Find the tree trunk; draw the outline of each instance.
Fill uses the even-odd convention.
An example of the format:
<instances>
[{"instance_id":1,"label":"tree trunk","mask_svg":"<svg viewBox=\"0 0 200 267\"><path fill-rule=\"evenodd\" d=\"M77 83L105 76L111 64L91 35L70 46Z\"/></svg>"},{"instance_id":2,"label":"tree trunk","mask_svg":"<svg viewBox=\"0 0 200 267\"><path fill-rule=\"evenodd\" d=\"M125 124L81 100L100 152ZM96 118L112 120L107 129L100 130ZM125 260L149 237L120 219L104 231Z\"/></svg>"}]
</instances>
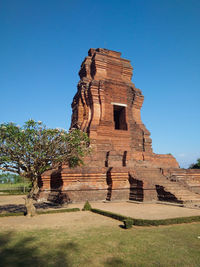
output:
<instances>
[{"instance_id":1,"label":"tree trunk","mask_svg":"<svg viewBox=\"0 0 200 267\"><path fill-rule=\"evenodd\" d=\"M38 177L34 177L34 179L32 181L32 187L28 195L29 195L29 197L33 199L34 197L35 199L37 195L39 190L38 183Z\"/></svg>"},{"instance_id":2,"label":"tree trunk","mask_svg":"<svg viewBox=\"0 0 200 267\"><path fill-rule=\"evenodd\" d=\"M26 213L26 216L31 217L35 215L36 215L36 209L33 204L33 199L31 198L27 195L25 198Z\"/></svg>"},{"instance_id":3,"label":"tree trunk","mask_svg":"<svg viewBox=\"0 0 200 267\"><path fill-rule=\"evenodd\" d=\"M38 184L38 180L37 177L35 177L32 182L32 187L30 191L26 197L25 200L26 211L26 215L29 217L36 215L36 209L33 204L33 199L37 194L39 190Z\"/></svg>"}]
</instances>

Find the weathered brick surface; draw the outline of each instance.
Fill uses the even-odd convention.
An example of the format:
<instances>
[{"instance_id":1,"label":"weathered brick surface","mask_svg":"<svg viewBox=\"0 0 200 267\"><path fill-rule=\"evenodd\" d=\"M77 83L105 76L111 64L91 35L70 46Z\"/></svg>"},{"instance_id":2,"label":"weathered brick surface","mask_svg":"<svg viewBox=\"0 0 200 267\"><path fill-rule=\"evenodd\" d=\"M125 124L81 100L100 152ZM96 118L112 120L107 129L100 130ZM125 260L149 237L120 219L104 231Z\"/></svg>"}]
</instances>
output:
<instances>
[{"instance_id":1,"label":"weathered brick surface","mask_svg":"<svg viewBox=\"0 0 200 267\"><path fill-rule=\"evenodd\" d=\"M165 183L166 178L163 174L164 170L169 174L171 169L180 169L176 160L172 155L160 155L153 153L152 148L150 133L142 122L140 112L144 98L140 89L136 88L131 81L133 69L129 60L121 58L121 53L105 49L90 49L87 56L83 62L79 71L80 79L77 87L77 91L72 103L72 113L71 128L79 128L88 133L93 151L91 155L85 158L85 165L71 170L68 166L64 165L58 170L51 170L44 173L42 177L41 186L41 196L45 197L50 192L63 192L67 195L69 200L75 202L88 200L92 201L101 200L144 200L148 201L158 199L161 194L163 195L164 189L169 190L171 182ZM177 192L177 187L172 187L173 194Z\"/></svg>"}]
</instances>

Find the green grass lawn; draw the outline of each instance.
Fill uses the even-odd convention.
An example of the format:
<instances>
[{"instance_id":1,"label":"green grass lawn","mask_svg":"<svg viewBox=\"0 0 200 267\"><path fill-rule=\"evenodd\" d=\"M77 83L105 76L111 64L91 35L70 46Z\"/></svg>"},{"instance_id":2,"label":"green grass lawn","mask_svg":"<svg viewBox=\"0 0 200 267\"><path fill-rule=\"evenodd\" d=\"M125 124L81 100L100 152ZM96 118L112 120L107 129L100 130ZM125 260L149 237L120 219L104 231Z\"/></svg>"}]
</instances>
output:
<instances>
[{"instance_id":1,"label":"green grass lawn","mask_svg":"<svg viewBox=\"0 0 200 267\"><path fill-rule=\"evenodd\" d=\"M23 187L26 186L24 187L28 187L32 184L30 183L18 183L14 184L8 183L3 183L5 184L0 184L0 190L3 189L8 188L12 188Z\"/></svg>"},{"instance_id":2,"label":"green grass lawn","mask_svg":"<svg viewBox=\"0 0 200 267\"><path fill-rule=\"evenodd\" d=\"M154 227L134 227L128 230L125 230L119 227L102 227L98 228L94 227L88 230L80 230L75 232L68 229L63 228L51 230L26 231L12 232L0 232L0 266L94 266L167 266L196 267L200 266L200 239L197 237L200 236L200 223L195 223L191 224Z\"/></svg>"},{"instance_id":3,"label":"green grass lawn","mask_svg":"<svg viewBox=\"0 0 200 267\"><path fill-rule=\"evenodd\" d=\"M0 184L0 192L6 194L20 194L27 193L30 189L31 183L17 183L13 184L9 183L4 183L6 184Z\"/></svg>"}]
</instances>

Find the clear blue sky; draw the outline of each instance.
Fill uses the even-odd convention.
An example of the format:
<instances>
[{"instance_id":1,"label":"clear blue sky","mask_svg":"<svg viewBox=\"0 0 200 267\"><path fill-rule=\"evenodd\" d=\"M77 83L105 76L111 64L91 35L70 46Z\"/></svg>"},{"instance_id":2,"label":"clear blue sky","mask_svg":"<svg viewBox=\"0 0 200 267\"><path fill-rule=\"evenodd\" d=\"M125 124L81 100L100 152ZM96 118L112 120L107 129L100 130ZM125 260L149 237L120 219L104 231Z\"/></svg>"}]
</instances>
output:
<instances>
[{"instance_id":1,"label":"clear blue sky","mask_svg":"<svg viewBox=\"0 0 200 267\"><path fill-rule=\"evenodd\" d=\"M49 127L69 128L71 117L71 104L79 78L78 73L81 64L89 49L101 47L122 52L122 56L131 60L134 70L133 81L137 87L141 89L145 97L142 113L143 121L152 134L154 152L159 153L172 153L182 166L186 167L200 156L200 106L199 102L200 96L200 0L100 0L0 0L0 87L1 93L0 116L0 123L13 121L20 125L30 118L41 120Z\"/></svg>"}]
</instances>

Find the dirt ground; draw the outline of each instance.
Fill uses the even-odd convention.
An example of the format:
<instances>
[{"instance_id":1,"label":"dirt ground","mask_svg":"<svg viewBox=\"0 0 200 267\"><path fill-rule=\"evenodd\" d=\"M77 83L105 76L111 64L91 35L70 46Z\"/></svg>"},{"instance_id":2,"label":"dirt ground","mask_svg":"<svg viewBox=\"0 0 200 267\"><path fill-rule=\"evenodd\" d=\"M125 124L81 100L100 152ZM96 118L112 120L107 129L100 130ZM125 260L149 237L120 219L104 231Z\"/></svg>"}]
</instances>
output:
<instances>
[{"instance_id":1,"label":"dirt ground","mask_svg":"<svg viewBox=\"0 0 200 267\"><path fill-rule=\"evenodd\" d=\"M161 204L150 204L142 203L136 204L138 203L121 202L123 203L95 203L91 206L94 208L98 208L103 210L107 210L112 212L117 213L135 218L142 219L162 219L179 217L183 217L200 215L200 209L195 209L182 207L178 206Z\"/></svg>"},{"instance_id":2,"label":"dirt ground","mask_svg":"<svg viewBox=\"0 0 200 267\"><path fill-rule=\"evenodd\" d=\"M0 230L26 230L37 229L52 228L69 227L72 231L74 230L89 229L90 227L95 225L96 227L103 226L116 226L122 224L121 222L108 218L107 217L89 212L79 212L61 213L40 215L30 218L23 216L8 217L4 217L0 218ZM126 202L112 202L106 203L101 202L97 203L91 203L92 207L110 211L116 213L128 216L135 218L148 219L159 219L191 216L200 215L200 209L194 209L176 206L167 205L159 204L141 204ZM20 205L24 204L23 196L0 196L0 206L9 205ZM66 207L71 208L76 207L82 209L84 202L79 204L70 204Z\"/></svg>"}]
</instances>

